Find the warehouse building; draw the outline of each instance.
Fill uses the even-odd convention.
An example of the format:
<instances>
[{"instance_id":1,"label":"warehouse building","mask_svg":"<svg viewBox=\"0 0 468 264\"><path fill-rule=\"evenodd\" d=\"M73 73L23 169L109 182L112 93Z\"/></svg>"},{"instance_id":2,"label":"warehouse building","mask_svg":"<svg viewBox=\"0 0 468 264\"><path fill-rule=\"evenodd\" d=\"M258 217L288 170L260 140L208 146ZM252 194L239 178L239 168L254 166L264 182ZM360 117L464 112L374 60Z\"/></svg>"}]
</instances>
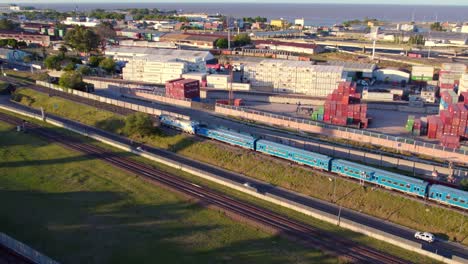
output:
<instances>
[{"instance_id":1,"label":"warehouse building","mask_svg":"<svg viewBox=\"0 0 468 264\"><path fill-rule=\"evenodd\" d=\"M296 53L313 54L317 54L323 52L324 50L323 46L318 45L314 44L306 43L286 42L270 40L257 40L254 42L256 49L268 49L278 51L284 51Z\"/></svg>"},{"instance_id":2,"label":"warehouse building","mask_svg":"<svg viewBox=\"0 0 468 264\"><path fill-rule=\"evenodd\" d=\"M343 69L346 73L346 77L351 78L354 80L365 78L371 78L373 77L373 73L376 68L376 64L370 63L351 62L343 61L328 61L326 65L341 66L343 67Z\"/></svg>"},{"instance_id":3,"label":"warehouse building","mask_svg":"<svg viewBox=\"0 0 468 264\"><path fill-rule=\"evenodd\" d=\"M129 48L125 47L110 48L105 51L105 55L114 57L114 59L128 62L123 70L123 79L128 80L141 81L159 84L163 84L167 81L173 79L180 78L182 74L190 72L206 72L206 62L214 59L213 55L208 52L201 51L177 50L149 48L133 47Z\"/></svg>"},{"instance_id":4,"label":"warehouse building","mask_svg":"<svg viewBox=\"0 0 468 264\"><path fill-rule=\"evenodd\" d=\"M297 93L320 97L325 97L338 87L338 83L343 80L346 76L342 66L314 65L310 62L300 61L270 60L264 60L260 62L244 65L244 77L249 80L252 87L273 87L275 92L292 93Z\"/></svg>"},{"instance_id":5,"label":"warehouse building","mask_svg":"<svg viewBox=\"0 0 468 264\"><path fill-rule=\"evenodd\" d=\"M374 77L375 77L377 81L392 82L396 82L400 83L405 82L403 83L408 83L410 78L410 73L398 69L392 68L381 68L383 69L378 69L374 71Z\"/></svg>"},{"instance_id":6,"label":"warehouse building","mask_svg":"<svg viewBox=\"0 0 468 264\"><path fill-rule=\"evenodd\" d=\"M206 34L184 33L183 34L177 33L168 33L160 37L160 42L167 42L175 44L179 46L193 47L205 49L213 49L217 40L225 37L221 35Z\"/></svg>"}]
</instances>

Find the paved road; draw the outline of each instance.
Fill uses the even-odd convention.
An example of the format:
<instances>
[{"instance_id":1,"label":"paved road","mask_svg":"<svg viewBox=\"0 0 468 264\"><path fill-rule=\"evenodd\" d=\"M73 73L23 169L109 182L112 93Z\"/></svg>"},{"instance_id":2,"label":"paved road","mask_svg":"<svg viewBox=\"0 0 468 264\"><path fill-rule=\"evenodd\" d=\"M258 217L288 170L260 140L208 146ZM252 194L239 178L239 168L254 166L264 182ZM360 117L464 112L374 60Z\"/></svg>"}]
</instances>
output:
<instances>
[{"instance_id":1,"label":"paved road","mask_svg":"<svg viewBox=\"0 0 468 264\"><path fill-rule=\"evenodd\" d=\"M243 175L234 173L217 167L199 162L183 157L171 152L147 146L145 146L144 150L196 168L242 184L246 182L250 182L261 192L266 192L327 213L338 215L340 207L337 205L302 195L277 186L273 186L268 183L252 179ZM468 260L468 248L456 243L444 241L437 241L432 244L430 244L416 240L413 236L415 231L402 226L396 225L387 221L344 208L341 208L341 218L351 220L370 227L378 229L396 236L411 240L421 244L423 249L448 257L455 255ZM95 128L83 125L76 122L59 117L48 115L60 121L76 127L83 131L95 133L100 135L125 144L130 144L130 141L117 135L102 131ZM0 103L12 107L33 113L40 114L40 111L25 106L14 104L3 98Z\"/></svg>"}]
</instances>

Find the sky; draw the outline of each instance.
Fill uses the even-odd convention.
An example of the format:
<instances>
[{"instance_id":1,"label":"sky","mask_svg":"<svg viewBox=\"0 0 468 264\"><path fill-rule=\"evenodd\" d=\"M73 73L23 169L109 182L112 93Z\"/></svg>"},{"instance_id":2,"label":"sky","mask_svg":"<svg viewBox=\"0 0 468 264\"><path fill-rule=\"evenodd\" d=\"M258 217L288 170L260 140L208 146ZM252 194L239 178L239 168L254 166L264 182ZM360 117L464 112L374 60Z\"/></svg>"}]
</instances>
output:
<instances>
[{"instance_id":1,"label":"sky","mask_svg":"<svg viewBox=\"0 0 468 264\"><path fill-rule=\"evenodd\" d=\"M386 4L409 5L468 5L468 0L392 0L322 0L291 0L286 3L319 3L328 4L332 3L355 4ZM220 3L220 1L221 0L205 0L201 1L197 0L174 0L170 1L138 0L129 1L127 0L73 0L69 1L63 0L0 0L0 3L5 4L13 3L20 4L26 3L30 4L39 3L68 3L72 4L87 3L128 3L134 2L143 3L182 3L188 3L207 2ZM248 0L223 0L221 3L234 3L238 2L259 3L285 3L285 0L254 0L256 1Z\"/></svg>"}]
</instances>

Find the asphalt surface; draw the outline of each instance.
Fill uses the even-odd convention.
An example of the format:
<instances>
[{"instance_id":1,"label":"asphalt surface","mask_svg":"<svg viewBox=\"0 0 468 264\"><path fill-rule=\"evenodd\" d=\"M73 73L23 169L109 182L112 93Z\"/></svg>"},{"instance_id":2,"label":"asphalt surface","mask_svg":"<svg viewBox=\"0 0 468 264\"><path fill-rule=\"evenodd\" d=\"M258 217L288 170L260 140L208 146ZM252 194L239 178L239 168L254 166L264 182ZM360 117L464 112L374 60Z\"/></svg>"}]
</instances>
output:
<instances>
[{"instance_id":1,"label":"asphalt surface","mask_svg":"<svg viewBox=\"0 0 468 264\"><path fill-rule=\"evenodd\" d=\"M252 179L243 175L234 173L217 167L199 162L183 157L171 152L147 146L144 146L144 150L193 167L219 176L241 184L248 182L252 184L261 192L267 192L272 194L321 211L337 216L340 209L338 205L316 199L306 196L272 185L268 183ZM403 238L419 243L423 249L449 258L455 255L464 259L468 262L468 248L460 244L441 240L438 240L431 244L414 239L414 233L418 230L412 230L408 228L391 223L387 221L344 208L341 208L341 219L347 219L388 233ZM120 136L113 134L66 119L59 117L50 115L48 116L77 128L88 133L94 133L125 144L130 144L129 140ZM40 111L21 105L16 104L8 101L7 98L3 98L0 103L5 105L36 114L40 114Z\"/></svg>"}]
</instances>

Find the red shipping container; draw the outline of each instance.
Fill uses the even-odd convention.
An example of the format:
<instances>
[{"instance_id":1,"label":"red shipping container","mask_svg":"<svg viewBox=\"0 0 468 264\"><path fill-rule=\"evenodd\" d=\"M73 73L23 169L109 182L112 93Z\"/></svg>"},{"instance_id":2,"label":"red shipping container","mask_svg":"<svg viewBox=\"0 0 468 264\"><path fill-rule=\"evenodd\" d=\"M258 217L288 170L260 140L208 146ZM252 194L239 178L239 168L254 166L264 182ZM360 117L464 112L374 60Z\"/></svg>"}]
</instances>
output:
<instances>
[{"instance_id":1,"label":"red shipping container","mask_svg":"<svg viewBox=\"0 0 468 264\"><path fill-rule=\"evenodd\" d=\"M460 119L463 120L467 120L468 118L468 105L467 105L463 103L458 103L457 105L459 109L460 113Z\"/></svg>"},{"instance_id":2,"label":"red shipping container","mask_svg":"<svg viewBox=\"0 0 468 264\"><path fill-rule=\"evenodd\" d=\"M452 89L454 88L454 84L452 83L439 83L439 87L442 89Z\"/></svg>"},{"instance_id":3,"label":"red shipping container","mask_svg":"<svg viewBox=\"0 0 468 264\"><path fill-rule=\"evenodd\" d=\"M188 79L177 79L166 82L166 96L167 96L179 99L183 99L187 98L190 99L199 98L200 96L200 84L198 80Z\"/></svg>"}]
</instances>

